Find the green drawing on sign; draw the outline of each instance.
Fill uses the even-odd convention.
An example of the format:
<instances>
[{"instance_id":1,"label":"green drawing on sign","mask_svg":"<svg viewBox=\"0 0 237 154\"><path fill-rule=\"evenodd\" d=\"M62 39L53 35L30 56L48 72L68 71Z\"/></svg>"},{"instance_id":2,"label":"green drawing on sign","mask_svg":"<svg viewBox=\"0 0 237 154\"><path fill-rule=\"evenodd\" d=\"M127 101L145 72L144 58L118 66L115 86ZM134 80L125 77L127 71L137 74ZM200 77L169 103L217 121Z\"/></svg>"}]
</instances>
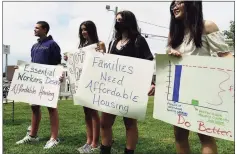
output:
<instances>
[{"instance_id":1,"label":"green drawing on sign","mask_svg":"<svg viewBox=\"0 0 237 154\"><path fill-rule=\"evenodd\" d=\"M192 105L197 106L199 105L199 101L198 100L194 100L193 98L192 103Z\"/></svg>"}]
</instances>

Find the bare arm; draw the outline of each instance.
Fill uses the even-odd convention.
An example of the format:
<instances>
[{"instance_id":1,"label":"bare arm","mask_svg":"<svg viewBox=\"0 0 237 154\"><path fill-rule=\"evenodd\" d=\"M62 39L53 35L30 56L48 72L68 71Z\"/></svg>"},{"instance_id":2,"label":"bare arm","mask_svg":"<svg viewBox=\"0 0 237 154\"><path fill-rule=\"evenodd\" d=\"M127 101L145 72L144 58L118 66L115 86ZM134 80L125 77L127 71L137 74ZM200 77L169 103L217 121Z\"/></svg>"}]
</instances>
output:
<instances>
[{"instance_id":1,"label":"bare arm","mask_svg":"<svg viewBox=\"0 0 237 154\"><path fill-rule=\"evenodd\" d=\"M204 23L205 33L208 34L219 31L219 28L218 27L214 22L210 21L204 21ZM218 56L221 57L233 58L233 54L232 56L231 52L227 52L223 53L218 53Z\"/></svg>"}]
</instances>

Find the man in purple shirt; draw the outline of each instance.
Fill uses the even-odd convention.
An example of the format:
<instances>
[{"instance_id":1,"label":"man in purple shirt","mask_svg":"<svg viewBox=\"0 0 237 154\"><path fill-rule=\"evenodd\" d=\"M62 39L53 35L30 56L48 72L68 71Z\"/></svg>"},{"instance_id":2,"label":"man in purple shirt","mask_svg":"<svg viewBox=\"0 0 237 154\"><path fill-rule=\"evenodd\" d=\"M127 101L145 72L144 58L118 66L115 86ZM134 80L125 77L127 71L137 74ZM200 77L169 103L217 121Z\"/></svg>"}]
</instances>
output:
<instances>
[{"instance_id":1,"label":"man in purple shirt","mask_svg":"<svg viewBox=\"0 0 237 154\"><path fill-rule=\"evenodd\" d=\"M36 24L34 32L35 32L35 36L39 37L39 38L36 43L32 46L31 51L31 62L36 63L50 65L56 65L61 64L61 57L60 48L56 42L53 39L51 35L47 36L48 32L50 28L48 23L44 21L40 21L36 23ZM39 140L37 134L41 117L40 105L31 105L32 110L31 129L29 133L21 140L15 143L17 144L21 144L34 142L38 142ZM59 143L58 135L59 125L59 121L58 112L57 108L52 108L48 107L49 114L50 118L51 132L51 137L49 141L46 144L44 148L45 149L51 148L55 146Z\"/></svg>"}]
</instances>

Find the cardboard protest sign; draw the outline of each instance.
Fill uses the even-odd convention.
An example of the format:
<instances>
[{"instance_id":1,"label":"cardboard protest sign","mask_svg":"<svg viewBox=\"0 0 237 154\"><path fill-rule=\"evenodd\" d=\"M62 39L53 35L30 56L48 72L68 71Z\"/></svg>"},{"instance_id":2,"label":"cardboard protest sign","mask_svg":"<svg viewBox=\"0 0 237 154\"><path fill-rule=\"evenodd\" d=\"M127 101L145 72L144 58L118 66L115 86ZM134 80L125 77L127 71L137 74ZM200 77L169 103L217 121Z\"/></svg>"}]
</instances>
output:
<instances>
[{"instance_id":1,"label":"cardboard protest sign","mask_svg":"<svg viewBox=\"0 0 237 154\"><path fill-rule=\"evenodd\" d=\"M104 54L97 52L87 52L87 54L84 63L83 69L78 88L79 89L75 96L78 101L74 103L104 112L126 117L144 120L146 112L148 99L148 93L151 83L152 77L154 70L154 65L153 61L146 60L128 57L109 54Z\"/></svg>"},{"instance_id":2,"label":"cardboard protest sign","mask_svg":"<svg viewBox=\"0 0 237 154\"><path fill-rule=\"evenodd\" d=\"M67 53L68 58L67 63L67 67L69 79L70 85L69 83L70 89L70 90L73 96L75 95L78 90L78 86L80 78L82 71L83 65L85 58L87 52L94 51L97 46L97 44L91 44L93 45L89 45L89 46L77 49L75 49ZM75 97L73 97L74 103L78 101Z\"/></svg>"},{"instance_id":3,"label":"cardboard protest sign","mask_svg":"<svg viewBox=\"0 0 237 154\"><path fill-rule=\"evenodd\" d=\"M154 107L154 112L153 114L154 118L159 119L166 122L192 131L211 136L228 140L234 141L234 59L228 58L207 57L201 56L183 56L182 58L178 58L167 55L156 55L156 89Z\"/></svg>"},{"instance_id":4,"label":"cardboard protest sign","mask_svg":"<svg viewBox=\"0 0 237 154\"><path fill-rule=\"evenodd\" d=\"M23 61L17 63L21 64L18 67L18 69L16 69L13 78L8 95L8 99L26 103L33 104L50 107L55 108L57 107L57 104L59 95L60 83L59 79L63 72L63 67L61 66L47 65L32 63L21 62Z\"/></svg>"}]
</instances>

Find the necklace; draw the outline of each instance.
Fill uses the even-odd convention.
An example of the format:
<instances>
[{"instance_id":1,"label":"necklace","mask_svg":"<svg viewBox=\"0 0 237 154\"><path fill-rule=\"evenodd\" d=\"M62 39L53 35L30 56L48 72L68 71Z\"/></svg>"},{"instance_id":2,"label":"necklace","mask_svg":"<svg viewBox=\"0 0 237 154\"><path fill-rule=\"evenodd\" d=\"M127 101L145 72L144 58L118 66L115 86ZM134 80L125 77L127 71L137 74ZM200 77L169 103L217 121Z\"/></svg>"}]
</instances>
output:
<instances>
[{"instance_id":1,"label":"necklace","mask_svg":"<svg viewBox=\"0 0 237 154\"><path fill-rule=\"evenodd\" d=\"M123 42L121 39L121 45L120 46L121 48L125 46L126 44L125 43L128 39L127 37Z\"/></svg>"},{"instance_id":2,"label":"necklace","mask_svg":"<svg viewBox=\"0 0 237 154\"><path fill-rule=\"evenodd\" d=\"M84 46L88 44L89 42L86 40L84 44Z\"/></svg>"}]
</instances>

